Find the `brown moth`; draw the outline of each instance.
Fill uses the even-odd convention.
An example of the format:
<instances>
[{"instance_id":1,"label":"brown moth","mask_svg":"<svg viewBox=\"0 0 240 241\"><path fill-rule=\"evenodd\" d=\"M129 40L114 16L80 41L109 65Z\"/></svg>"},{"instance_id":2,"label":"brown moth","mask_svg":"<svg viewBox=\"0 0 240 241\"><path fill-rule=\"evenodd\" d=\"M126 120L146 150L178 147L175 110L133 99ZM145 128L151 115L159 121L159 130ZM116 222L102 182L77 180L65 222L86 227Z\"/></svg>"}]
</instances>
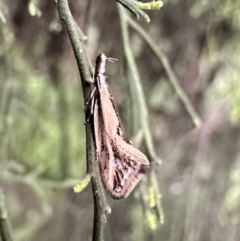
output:
<instances>
[{"instance_id":1,"label":"brown moth","mask_svg":"<svg viewBox=\"0 0 240 241\"><path fill-rule=\"evenodd\" d=\"M132 191L142 178L143 176L148 170L150 166L149 162L146 156L136 148L132 146L126 136L125 131L121 122L119 115L113 102L113 98L111 94L104 75L106 61L115 61L111 58L107 58L104 54L100 54L96 60L96 66L94 80L95 87L89 99L89 103L91 106L91 110L93 117L93 125L97 159L99 164L102 181L106 190L111 197L115 199L119 199L127 197Z\"/></svg>"}]
</instances>

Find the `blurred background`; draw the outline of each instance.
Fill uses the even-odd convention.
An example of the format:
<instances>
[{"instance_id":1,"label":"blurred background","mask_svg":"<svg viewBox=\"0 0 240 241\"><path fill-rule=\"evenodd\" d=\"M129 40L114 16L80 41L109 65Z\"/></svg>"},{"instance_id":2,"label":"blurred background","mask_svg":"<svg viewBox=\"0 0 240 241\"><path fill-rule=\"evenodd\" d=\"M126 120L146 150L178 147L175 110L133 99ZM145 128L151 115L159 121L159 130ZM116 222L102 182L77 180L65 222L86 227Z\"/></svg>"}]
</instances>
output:
<instances>
[{"instance_id":1,"label":"blurred background","mask_svg":"<svg viewBox=\"0 0 240 241\"><path fill-rule=\"evenodd\" d=\"M105 228L105 240L126 241L130 240L201 241L240 241L240 66L240 46L239 42L240 26L240 0L217 0L213 1L191 0L166 0L160 11L146 11L152 21L148 24L143 21L138 22L166 55L180 83L203 122L201 127L196 128L171 84L162 65L140 35L134 29L129 28L131 44L141 79L149 113L149 121L155 149L162 162L161 167L155 167L160 188L164 223L156 222L153 217L147 216L137 190L127 199L119 201L108 200L112 210ZM85 148L84 105L79 74L68 36L59 19L55 1L25 0L11 1L3 0L0 5L0 183L15 240L70 240L91 240L93 212L91 184L80 195L73 192L74 183L84 177L86 171ZM94 63L96 56L102 52L111 57L120 59L117 63L109 63L107 67L108 82L111 88L129 138L133 138L131 128L129 89L124 70L124 59L122 38L119 17L115 1L70 1L69 2L74 18L88 39L85 43L86 56Z\"/></svg>"}]
</instances>

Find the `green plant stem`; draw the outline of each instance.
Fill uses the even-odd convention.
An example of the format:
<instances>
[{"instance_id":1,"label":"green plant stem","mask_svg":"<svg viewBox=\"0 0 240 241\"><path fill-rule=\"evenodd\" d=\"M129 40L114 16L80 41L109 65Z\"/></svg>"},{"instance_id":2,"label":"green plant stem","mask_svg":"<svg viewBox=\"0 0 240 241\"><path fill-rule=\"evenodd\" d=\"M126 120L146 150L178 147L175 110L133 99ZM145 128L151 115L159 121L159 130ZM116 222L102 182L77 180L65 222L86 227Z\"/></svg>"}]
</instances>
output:
<instances>
[{"instance_id":1,"label":"green plant stem","mask_svg":"<svg viewBox=\"0 0 240 241\"><path fill-rule=\"evenodd\" d=\"M132 0L115 0L118 2L122 5L137 17L137 19L142 19L148 23L150 22L150 19L146 13L140 9L136 3L136 1Z\"/></svg>"},{"instance_id":2,"label":"green plant stem","mask_svg":"<svg viewBox=\"0 0 240 241\"><path fill-rule=\"evenodd\" d=\"M161 162L157 156L155 152L151 134L148 121L148 112L144 94L139 74L133 55L130 44L130 41L128 31L128 26L126 18L123 10L121 6L118 6L118 10L120 18L120 22L124 49L129 74L128 78L132 98L134 95L133 108L134 115L135 133L134 132L135 137L139 129L143 131L143 136L148 154L150 158L152 164ZM155 175L155 170L152 170L150 174L151 185L152 185L156 193L156 197L161 197L158 187L155 182L153 182ZM160 198L156 198L155 213L157 218L161 219L162 214Z\"/></svg>"},{"instance_id":3,"label":"green plant stem","mask_svg":"<svg viewBox=\"0 0 240 241\"><path fill-rule=\"evenodd\" d=\"M69 145L68 126L68 122L69 124L68 118L69 114L68 113L68 107L66 97L66 93L64 83L65 82L61 81L58 87L58 95L59 93L58 100L58 108L60 117L59 120L59 125L61 132L61 144L59 160L61 177L62 179L66 179L69 175Z\"/></svg>"},{"instance_id":4,"label":"green plant stem","mask_svg":"<svg viewBox=\"0 0 240 241\"><path fill-rule=\"evenodd\" d=\"M154 54L162 64L172 85L183 104L192 121L195 126L196 127L197 127L201 126L202 122L199 116L192 105L191 102L186 94L180 85L178 80L168 60L166 55L160 49L157 44L149 35L137 22L130 18L130 17L126 16L127 20L129 24L145 41Z\"/></svg>"},{"instance_id":5,"label":"green plant stem","mask_svg":"<svg viewBox=\"0 0 240 241\"><path fill-rule=\"evenodd\" d=\"M103 230L104 226L105 214L107 207L103 189L101 183L100 179L99 174L96 169L95 147L93 139L93 135L91 127L88 122L86 125L86 147L87 171L91 176L92 187L93 191L94 205L94 218L92 238L93 241L98 241L103 240ZM64 23L66 27L73 49L81 78L84 100L85 104L90 92L90 82L93 82L90 73L89 67L87 63L81 43L79 39L74 20L70 11L69 6L67 0L58 0L58 6L59 14L61 19ZM85 121L87 118L85 114Z\"/></svg>"},{"instance_id":6,"label":"green plant stem","mask_svg":"<svg viewBox=\"0 0 240 241\"><path fill-rule=\"evenodd\" d=\"M149 128L148 119L148 112L142 86L137 68L133 55L130 44L129 36L128 31L128 26L125 13L119 4L118 8L120 19L121 29L123 41L124 51L126 58L128 68L129 76L128 76L131 94L132 98L134 95L133 108L133 119L134 125L133 127L135 136L139 129L139 128L143 130L143 134L147 149L149 155L152 161L160 162L160 161L155 152L152 139L151 133Z\"/></svg>"},{"instance_id":7,"label":"green plant stem","mask_svg":"<svg viewBox=\"0 0 240 241\"><path fill-rule=\"evenodd\" d=\"M2 192L0 189L0 240L3 241L12 241L11 229L7 218L7 211L5 207L4 201L4 197Z\"/></svg>"},{"instance_id":8,"label":"green plant stem","mask_svg":"<svg viewBox=\"0 0 240 241\"><path fill-rule=\"evenodd\" d=\"M87 90L90 91L90 88L89 83L93 82L91 77L90 74L88 65L83 50L83 48L79 39L79 37L76 30L75 23L69 8L68 1L66 0L58 0L58 6L59 14L61 19L65 24L69 37L71 42L78 67L81 78L83 88L84 100L86 100L88 95Z\"/></svg>"},{"instance_id":9,"label":"green plant stem","mask_svg":"<svg viewBox=\"0 0 240 241\"><path fill-rule=\"evenodd\" d=\"M86 11L85 9L84 24L84 29L86 32L89 26L91 9L93 2L92 0L88 0L87 2Z\"/></svg>"}]
</instances>

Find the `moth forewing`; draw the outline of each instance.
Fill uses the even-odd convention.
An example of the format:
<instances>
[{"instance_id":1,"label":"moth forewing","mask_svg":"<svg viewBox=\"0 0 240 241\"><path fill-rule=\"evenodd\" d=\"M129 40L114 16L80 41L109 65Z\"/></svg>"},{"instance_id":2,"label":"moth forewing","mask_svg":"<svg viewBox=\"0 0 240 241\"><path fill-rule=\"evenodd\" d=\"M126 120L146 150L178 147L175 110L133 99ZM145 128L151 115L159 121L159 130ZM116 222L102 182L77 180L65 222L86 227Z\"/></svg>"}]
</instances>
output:
<instances>
[{"instance_id":1,"label":"moth forewing","mask_svg":"<svg viewBox=\"0 0 240 241\"><path fill-rule=\"evenodd\" d=\"M105 64L107 60L111 61L112 59L106 57L103 53L97 57L94 81L96 89L91 100L91 104L93 104L93 125L96 148L96 154L99 165L102 181L106 190L111 197L115 199L125 198L129 195L142 178L149 168L149 163L145 155L137 149L131 145L127 138L118 113L114 104L113 99L104 75L105 71Z\"/></svg>"},{"instance_id":2,"label":"moth forewing","mask_svg":"<svg viewBox=\"0 0 240 241\"><path fill-rule=\"evenodd\" d=\"M107 133L103 131L104 129L104 123L102 119L102 115L101 108L99 105L99 101L98 98L95 102L93 114L94 132L95 142L97 161L99 162L100 172L104 186L105 186L106 179L111 180L112 180L113 176L113 167L111 164L113 161L114 156L113 155L112 151L111 144L108 137L107 138Z\"/></svg>"},{"instance_id":3,"label":"moth forewing","mask_svg":"<svg viewBox=\"0 0 240 241\"><path fill-rule=\"evenodd\" d=\"M100 54L97 58L96 63L95 76L94 81L95 85L99 92L99 97L100 103L102 110L103 120L105 124L105 131L107 131L109 135L113 135L114 137L117 133L121 132L121 135L126 142L128 142L125 132L118 113L114 103L112 95L108 85L106 82L106 78L104 74L105 72L105 67L106 61L115 60L117 59L112 58L107 58L104 54Z\"/></svg>"},{"instance_id":4,"label":"moth forewing","mask_svg":"<svg viewBox=\"0 0 240 241\"><path fill-rule=\"evenodd\" d=\"M121 176L120 181L116 178L114 182L116 188L115 195L119 198L123 198L128 196L140 181L146 173L150 167L149 162L146 156L141 152L137 149L131 145L127 143L119 136L117 136L116 141L112 144L114 152L115 160L115 174Z\"/></svg>"},{"instance_id":5,"label":"moth forewing","mask_svg":"<svg viewBox=\"0 0 240 241\"><path fill-rule=\"evenodd\" d=\"M101 80L98 87L100 95L99 99L100 99L102 113L103 121L105 129L104 131L105 131L110 135L116 134L117 132L117 128L118 118L115 113L114 106L113 108L111 97L112 99L112 97L107 86L105 81Z\"/></svg>"}]
</instances>

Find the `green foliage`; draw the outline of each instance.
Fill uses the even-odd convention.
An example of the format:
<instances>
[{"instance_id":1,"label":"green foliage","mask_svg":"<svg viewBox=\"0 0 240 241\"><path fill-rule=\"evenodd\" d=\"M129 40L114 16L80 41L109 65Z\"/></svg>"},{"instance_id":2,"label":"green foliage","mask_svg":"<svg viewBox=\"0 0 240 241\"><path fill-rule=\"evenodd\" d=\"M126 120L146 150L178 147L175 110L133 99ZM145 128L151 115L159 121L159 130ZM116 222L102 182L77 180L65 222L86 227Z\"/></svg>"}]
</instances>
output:
<instances>
[{"instance_id":1,"label":"green foliage","mask_svg":"<svg viewBox=\"0 0 240 241\"><path fill-rule=\"evenodd\" d=\"M228 56L232 55L232 61L231 65L221 69L212 88L213 93L209 95L213 98L211 99L215 101L224 100L222 99L228 100L231 104L232 105L231 110L231 121L236 125L240 123L240 83L239 81L240 71L238 67L240 63L239 55L240 51L240 48L236 48L233 53L233 51L231 46L229 46L228 51L229 51Z\"/></svg>"},{"instance_id":2,"label":"green foliage","mask_svg":"<svg viewBox=\"0 0 240 241\"><path fill-rule=\"evenodd\" d=\"M82 180L76 185L75 184L74 191L74 192L79 193L83 191L86 187L90 181L90 175L86 175L86 177Z\"/></svg>"},{"instance_id":3,"label":"green foliage","mask_svg":"<svg viewBox=\"0 0 240 241\"><path fill-rule=\"evenodd\" d=\"M158 227L158 221L156 215L149 211L147 211L146 214L146 222L148 227L152 230L156 230Z\"/></svg>"},{"instance_id":4,"label":"green foliage","mask_svg":"<svg viewBox=\"0 0 240 241\"><path fill-rule=\"evenodd\" d=\"M214 9L216 13L216 16L220 21L223 19L232 21L233 25L237 27L240 27L239 10L240 6L240 2L237 0L218 0L216 1L195 1L195 3L192 8L192 13L194 16L198 16L203 13L209 10L210 9ZM214 19L216 22L216 18Z\"/></svg>"},{"instance_id":5,"label":"green foliage","mask_svg":"<svg viewBox=\"0 0 240 241\"><path fill-rule=\"evenodd\" d=\"M59 99L58 90L49 81L45 80L38 76L34 75L29 75L27 79L22 83L20 82L17 87L17 91L20 98L14 100L13 107L10 114L12 119L11 128L11 148L21 160L33 166L37 165L40 163L46 168L46 174L50 177L59 178L59 157L60 149L65 147L61 145L61 131L59 123L60 114L59 111ZM65 116L70 123L66 123L69 127L68 131L69 139L69 160L66 160L71 164L75 164L72 170L79 170L78 165L80 167L78 163L85 160L85 154L84 149L85 139L83 125L82 107L78 104L71 103L69 110L69 116ZM78 89L66 87L66 96L71 96L69 102L81 102Z\"/></svg>"},{"instance_id":6,"label":"green foliage","mask_svg":"<svg viewBox=\"0 0 240 241\"><path fill-rule=\"evenodd\" d=\"M154 1L146 3L140 2L141 1L136 1L136 5L141 9L146 10L158 10L163 6L163 2L161 1Z\"/></svg>"},{"instance_id":7,"label":"green foliage","mask_svg":"<svg viewBox=\"0 0 240 241\"><path fill-rule=\"evenodd\" d=\"M232 218L234 222L238 220L238 214L240 199L240 171L238 166L237 169L236 169L232 171L231 180L231 186L228 191L226 195L226 197L224 201L224 208Z\"/></svg>"},{"instance_id":8,"label":"green foliage","mask_svg":"<svg viewBox=\"0 0 240 241\"><path fill-rule=\"evenodd\" d=\"M36 72L30 70L31 67L26 62L19 59L13 59L14 66L16 66L12 75L8 75L2 85L1 118L2 116L1 127L2 131L1 142L2 159L13 159L31 168L41 165L45 171L45 177L55 179L61 176L59 171L60 151L65 149L68 154L68 161L71 175L78 177L85 171L85 134L83 122L84 112L82 99L79 87L67 85L63 86L66 100L66 105L67 113L61 113L59 88L55 86L46 78L40 75ZM61 118L65 121L68 142L65 147L62 141ZM10 53L8 58L15 56ZM21 55L18 49L17 54Z\"/></svg>"}]
</instances>

